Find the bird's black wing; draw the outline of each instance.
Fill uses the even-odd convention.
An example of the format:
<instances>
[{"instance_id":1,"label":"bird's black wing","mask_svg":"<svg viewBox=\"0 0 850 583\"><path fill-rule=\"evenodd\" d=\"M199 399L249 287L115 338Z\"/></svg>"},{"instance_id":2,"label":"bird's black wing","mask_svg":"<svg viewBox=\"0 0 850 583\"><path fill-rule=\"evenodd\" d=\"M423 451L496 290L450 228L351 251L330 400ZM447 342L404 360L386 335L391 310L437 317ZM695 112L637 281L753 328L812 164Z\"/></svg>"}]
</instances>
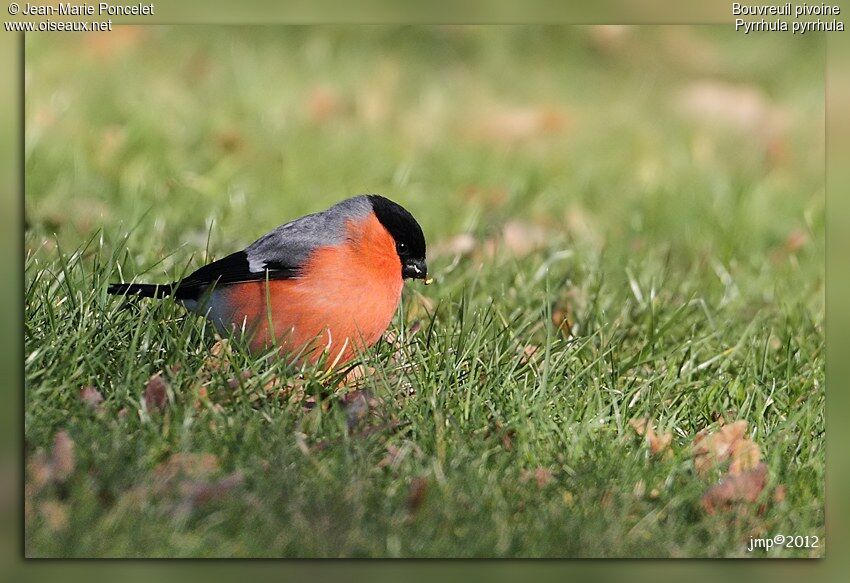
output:
<instances>
[{"instance_id":1,"label":"bird's black wing","mask_svg":"<svg viewBox=\"0 0 850 583\"><path fill-rule=\"evenodd\" d=\"M262 266L253 265L256 270L252 271L246 251L239 251L204 266L176 283L176 297L183 299L195 299L208 287L212 285L224 285L243 282L279 279L288 279L298 276L299 266L288 265L278 262L271 261L263 262Z\"/></svg>"}]
</instances>

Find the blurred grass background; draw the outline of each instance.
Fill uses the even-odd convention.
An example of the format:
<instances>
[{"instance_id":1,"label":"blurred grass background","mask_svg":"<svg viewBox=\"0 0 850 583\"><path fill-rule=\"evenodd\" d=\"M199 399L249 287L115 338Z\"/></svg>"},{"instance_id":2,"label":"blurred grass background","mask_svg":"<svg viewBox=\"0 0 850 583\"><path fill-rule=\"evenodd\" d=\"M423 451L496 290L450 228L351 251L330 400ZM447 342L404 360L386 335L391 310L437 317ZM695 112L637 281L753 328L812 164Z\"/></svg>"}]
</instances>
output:
<instances>
[{"instance_id":1,"label":"blurred grass background","mask_svg":"<svg viewBox=\"0 0 850 583\"><path fill-rule=\"evenodd\" d=\"M739 555L748 535L780 529L801 534L823 533L823 43L818 37L750 39L716 27L179 27L120 27L111 35L34 35L26 44L27 458L49 450L57 430L67 429L80 451L75 479L32 496L27 533L30 554L486 556ZM177 310L149 308L139 318L120 313L102 295L102 283L120 276L169 281L209 253L218 257L288 219L362 192L379 192L398 200L418 217L427 234L438 285L406 296L407 321L433 312L434 345L414 344L416 394L393 409L413 430L304 456L293 441L295 430L317 441L340 434L339 416L316 421L292 404L233 402L197 412L190 374L173 382L169 416L149 417L141 404L147 376L167 366L201 363L212 335ZM770 463L773 481L788 486L788 499L762 516L703 517L698 506L703 485L689 475L689 439L719 415L747 419ZM187 517L154 504L140 515L126 494L159 464L179 452L213 452L223 467L247 473L247 494ZM674 460L649 460L625 422L646 414L672 430L678 447ZM76 395L83 385L98 387L107 411L93 416ZM411 520L409 484L422 477L428 485L426 502ZM373 468L391 447L416 452L391 470ZM564 339L548 327L552 311L566 313L574 332ZM554 485L519 479L541 467L553 474ZM530 345L546 355L540 364L516 355ZM389 398L404 384L401 379L372 389ZM94 236L84 254L69 254ZM143 341L124 342L141 328Z\"/></svg>"}]
</instances>

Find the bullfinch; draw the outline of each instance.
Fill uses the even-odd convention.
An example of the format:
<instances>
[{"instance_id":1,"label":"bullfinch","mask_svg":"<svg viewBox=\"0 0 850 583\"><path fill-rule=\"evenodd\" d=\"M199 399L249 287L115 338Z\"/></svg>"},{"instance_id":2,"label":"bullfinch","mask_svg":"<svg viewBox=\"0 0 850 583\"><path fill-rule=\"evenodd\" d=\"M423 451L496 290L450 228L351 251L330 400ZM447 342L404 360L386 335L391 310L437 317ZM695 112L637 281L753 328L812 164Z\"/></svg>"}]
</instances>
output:
<instances>
[{"instance_id":1,"label":"bullfinch","mask_svg":"<svg viewBox=\"0 0 850 583\"><path fill-rule=\"evenodd\" d=\"M252 352L260 352L274 346L290 361L317 361L324 353L330 366L350 361L360 351L378 341L388 326L400 302L404 279L427 279L426 244L422 229L412 214L395 202L378 195L361 195L341 201L328 209L286 223L264 235L244 249L202 267L181 280L168 284L124 283L110 284L107 293L157 298L172 296L189 310L208 317L222 334L245 334Z\"/></svg>"}]
</instances>

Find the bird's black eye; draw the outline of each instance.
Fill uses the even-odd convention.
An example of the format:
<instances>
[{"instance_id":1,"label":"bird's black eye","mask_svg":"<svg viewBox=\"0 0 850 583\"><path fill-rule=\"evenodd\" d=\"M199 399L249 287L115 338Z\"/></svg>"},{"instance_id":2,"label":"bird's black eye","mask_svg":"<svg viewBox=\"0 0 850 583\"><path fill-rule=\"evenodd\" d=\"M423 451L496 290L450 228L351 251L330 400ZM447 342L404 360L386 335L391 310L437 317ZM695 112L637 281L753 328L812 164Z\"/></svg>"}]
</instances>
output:
<instances>
[{"instance_id":1,"label":"bird's black eye","mask_svg":"<svg viewBox=\"0 0 850 583\"><path fill-rule=\"evenodd\" d=\"M407 246L404 242L400 242L396 244L398 254L401 255L407 252Z\"/></svg>"}]
</instances>

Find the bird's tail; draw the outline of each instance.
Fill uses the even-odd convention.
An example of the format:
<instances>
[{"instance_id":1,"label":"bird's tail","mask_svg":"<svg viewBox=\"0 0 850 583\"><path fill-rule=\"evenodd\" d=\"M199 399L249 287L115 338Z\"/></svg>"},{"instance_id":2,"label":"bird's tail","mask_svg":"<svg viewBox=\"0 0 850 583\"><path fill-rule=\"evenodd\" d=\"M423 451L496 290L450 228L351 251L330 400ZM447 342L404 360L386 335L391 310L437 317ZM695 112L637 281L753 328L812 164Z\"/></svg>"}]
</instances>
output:
<instances>
[{"instance_id":1,"label":"bird's tail","mask_svg":"<svg viewBox=\"0 0 850 583\"><path fill-rule=\"evenodd\" d=\"M133 295L141 297L148 297L159 298L168 296L173 294L176 288L173 284L155 284L133 283L116 283L108 285L107 293L113 295Z\"/></svg>"}]
</instances>

